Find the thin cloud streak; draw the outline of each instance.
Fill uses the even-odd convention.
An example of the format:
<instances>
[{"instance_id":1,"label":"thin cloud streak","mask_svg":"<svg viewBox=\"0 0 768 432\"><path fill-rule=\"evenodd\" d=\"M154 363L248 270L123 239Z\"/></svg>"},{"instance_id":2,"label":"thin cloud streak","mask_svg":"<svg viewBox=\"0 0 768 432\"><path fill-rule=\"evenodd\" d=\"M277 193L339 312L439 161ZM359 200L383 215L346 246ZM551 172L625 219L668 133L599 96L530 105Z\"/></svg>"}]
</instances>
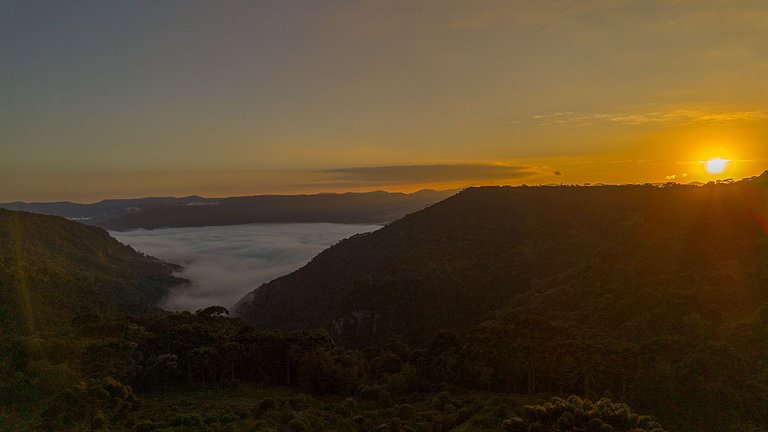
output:
<instances>
[{"instance_id":1,"label":"thin cloud streak","mask_svg":"<svg viewBox=\"0 0 768 432\"><path fill-rule=\"evenodd\" d=\"M378 184L435 183L465 181L469 182L478 181L518 179L529 177L536 174L536 169L526 166L516 166L497 164L435 164L429 165L376 166L329 169L320 172L329 174L341 180Z\"/></svg>"},{"instance_id":2,"label":"thin cloud streak","mask_svg":"<svg viewBox=\"0 0 768 432\"><path fill-rule=\"evenodd\" d=\"M723 124L768 121L768 111L729 111L713 112L697 110L681 110L644 112L638 113L627 112L623 113L604 113L582 114L568 111L534 115L524 119L510 120L510 122L517 122L525 120L544 126L563 124L590 125L595 122L608 122L629 125L662 124L676 124L680 125L705 123L714 124Z\"/></svg>"}]
</instances>

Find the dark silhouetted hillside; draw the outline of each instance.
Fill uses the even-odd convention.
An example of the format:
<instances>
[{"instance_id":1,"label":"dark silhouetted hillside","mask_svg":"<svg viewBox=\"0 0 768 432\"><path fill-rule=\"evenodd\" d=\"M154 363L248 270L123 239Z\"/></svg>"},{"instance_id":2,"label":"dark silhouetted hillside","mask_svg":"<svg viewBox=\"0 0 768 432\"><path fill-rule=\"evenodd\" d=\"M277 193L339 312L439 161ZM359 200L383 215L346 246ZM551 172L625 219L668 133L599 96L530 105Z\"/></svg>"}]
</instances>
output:
<instances>
[{"instance_id":1,"label":"dark silhouetted hillside","mask_svg":"<svg viewBox=\"0 0 768 432\"><path fill-rule=\"evenodd\" d=\"M577 187L486 187L470 189L371 233L355 236L324 251L305 267L253 290L236 307L236 313L258 329L326 327L337 341L352 347L387 346L393 354L399 339L419 348L409 357L420 364L431 382L459 383L489 390L498 388L531 394L576 392L586 396L613 395L661 419L678 431L715 431L758 430L768 423L768 265L768 172L757 179L699 186L665 185ZM507 430L618 430L591 419L586 429L574 426L573 418L584 418L585 409L568 415L556 407L549 424L544 419L556 402L533 412L540 423L527 428L521 419L510 420ZM390 353L373 362L395 369ZM632 430L660 430L650 425Z\"/></svg>"},{"instance_id":2,"label":"dark silhouetted hillside","mask_svg":"<svg viewBox=\"0 0 768 432\"><path fill-rule=\"evenodd\" d=\"M409 342L422 343L442 328L463 334L485 319L512 314L544 316L636 337L652 336L659 326L674 326L713 335L727 332L728 325L754 316L768 291L768 173L761 177L732 184L645 186L638 185L587 187L474 187L371 233L356 236L326 250L301 269L262 286L244 298L237 307L237 313L258 328L328 328L340 340L359 345L382 340L394 335L404 335Z\"/></svg>"},{"instance_id":3,"label":"dark silhouetted hillside","mask_svg":"<svg viewBox=\"0 0 768 432\"><path fill-rule=\"evenodd\" d=\"M126 230L139 228L152 229L166 227L188 227L280 222L284 223L299 222L362 223L384 223L393 221L452 195L456 191L441 191L423 190L412 194L382 192L302 195L268 195L226 198L189 205L169 205L157 207L100 222L98 225L111 230Z\"/></svg>"},{"instance_id":4,"label":"dark silhouetted hillside","mask_svg":"<svg viewBox=\"0 0 768 432\"><path fill-rule=\"evenodd\" d=\"M168 288L184 281L171 275L176 267L139 253L109 236L103 229L84 225L63 218L0 209L0 311L1 333L27 333L34 330L49 330L68 323L73 316L91 313L105 315L151 309L166 295Z\"/></svg>"}]
</instances>

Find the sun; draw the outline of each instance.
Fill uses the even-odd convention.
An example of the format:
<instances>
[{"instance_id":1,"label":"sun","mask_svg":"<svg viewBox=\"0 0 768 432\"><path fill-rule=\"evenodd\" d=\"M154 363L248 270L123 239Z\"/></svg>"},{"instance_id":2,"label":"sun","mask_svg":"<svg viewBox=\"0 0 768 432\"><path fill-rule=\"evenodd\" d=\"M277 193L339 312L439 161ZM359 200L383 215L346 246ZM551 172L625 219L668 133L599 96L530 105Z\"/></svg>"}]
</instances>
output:
<instances>
[{"instance_id":1,"label":"sun","mask_svg":"<svg viewBox=\"0 0 768 432\"><path fill-rule=\"evenodd\" d=\"M707 171L711 174L720 174L724 172L727 168L728 164L730 160L719 158L712 158L705 162L705 166Z\"/></svg>"}]
</instances>

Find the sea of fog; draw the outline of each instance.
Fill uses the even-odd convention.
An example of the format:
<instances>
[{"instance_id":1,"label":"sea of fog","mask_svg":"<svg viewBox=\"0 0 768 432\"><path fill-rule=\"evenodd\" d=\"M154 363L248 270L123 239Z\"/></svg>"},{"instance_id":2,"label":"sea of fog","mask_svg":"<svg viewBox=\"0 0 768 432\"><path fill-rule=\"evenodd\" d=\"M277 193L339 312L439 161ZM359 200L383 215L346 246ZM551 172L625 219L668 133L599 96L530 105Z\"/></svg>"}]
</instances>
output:
<instances>
[{"instance_id":1,"label":"sea of fog","mask_svg":"<svg viewBox=\"0 0 768 432\"><path fill-rule=\"evenodd\" d=\"M168 310L194 310L213 305L231 307L244 295L264 283L298 269L327 247L355 234L373 231L381 227L376 225L335 224L328 223L294 223L290 224L256 224L186 228L171 228L122 232L109 232L113 237L141 252L185 267L178 275L191 281L191 286L175 289L159 306Z\"/></svg>"}]
</instances>

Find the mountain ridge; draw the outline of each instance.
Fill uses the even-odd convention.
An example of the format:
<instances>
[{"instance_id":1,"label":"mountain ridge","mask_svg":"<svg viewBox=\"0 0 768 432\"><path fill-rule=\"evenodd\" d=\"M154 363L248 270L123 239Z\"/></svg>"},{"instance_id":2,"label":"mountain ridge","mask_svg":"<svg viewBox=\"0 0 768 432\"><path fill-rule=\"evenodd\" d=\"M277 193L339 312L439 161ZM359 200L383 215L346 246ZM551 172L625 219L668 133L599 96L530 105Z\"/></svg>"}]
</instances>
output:
<instances>
[{"instance_id":1,"label":"mountain ridge","mask_svg":"<svg viewBox=\"0 0 768 432\"><path fill-rule=\"evenodd\" d=\"M22 202L0 203L0 208L66 217L87 224L118 231L175 227L192 227L257 223L310 223L317 222L340 223L387 223L454 194L455 190L440 191L426 189L410 193L380 191L286 195L273 194L216 198L205 198L195 195L184 197L155 197L132 199L108 199L89 204L66 202Z\"/></svg>"},{"instance_id":2,"label":"mountain ridge","mask_svg":"<svg viewBox=\"0 0 768 432\"><path fill-rule=\"evenodd\" d=\"M359 193L351 192L341 194L333 193L297 195L264 195L224 198L206 202L207 205L161 206L99 222L98 225L110 230L151 229L171 227L191 227L244 224L249 223L385 223L396 220L405 215L452 195L456 191L443 191L424 190L408 194L379 191Z\"/></svg>"},{"instance_id":3,"label":"mountain ridge","mask_svg":"<svg viewBox=\"0 0 768 432\"><path fill-rule=\"evenodd\" d=\"M59 216L83 221L91 224L127 213L136 212L153 207L173 204L178 205L206 201L206 199L196 195L182 197L150 197L130 199L106 199L91 203L80 203L67 201L45 202L27 202L19 201L4 203L0 203L0 207L9 210L22 211L53 216Z\"/></svg>"},{"instance_id":4,"label":"mountain ridge","mask_svg":"<svg viewBox=\"0 0 768 432\"><path fill-rule=\"evenodd\" d=\"M341 341L353 344L371 343L402 334L412 342L424 341L441 328L463 332L506 307L527 307L568 284L579 285L578 278L601 284L608 291L621 282L642 291L647 284L695 283L697 277L713 284L723 284L713 272L721 265L735 267L739 273L732 277L743 283L756 275L726 261L736 259L757 267L766 256L752 257L746 252L768 250L757 213L754 203L768 208L768 174L732 184L710 184L703 186L670 185L665 187L640 185L575 187L474 187L394 222L377 231L347 239L326 250L301 269L259 287L240 301L234 311L256 328L327 328ZM702 275L687 275L680 269L697 269ZM748 289L765 290L766 279ZM747 306L733 305L735 315ZM685 301L691 302L693 294L685 293Z\"/></svg>"}]
</instances>

